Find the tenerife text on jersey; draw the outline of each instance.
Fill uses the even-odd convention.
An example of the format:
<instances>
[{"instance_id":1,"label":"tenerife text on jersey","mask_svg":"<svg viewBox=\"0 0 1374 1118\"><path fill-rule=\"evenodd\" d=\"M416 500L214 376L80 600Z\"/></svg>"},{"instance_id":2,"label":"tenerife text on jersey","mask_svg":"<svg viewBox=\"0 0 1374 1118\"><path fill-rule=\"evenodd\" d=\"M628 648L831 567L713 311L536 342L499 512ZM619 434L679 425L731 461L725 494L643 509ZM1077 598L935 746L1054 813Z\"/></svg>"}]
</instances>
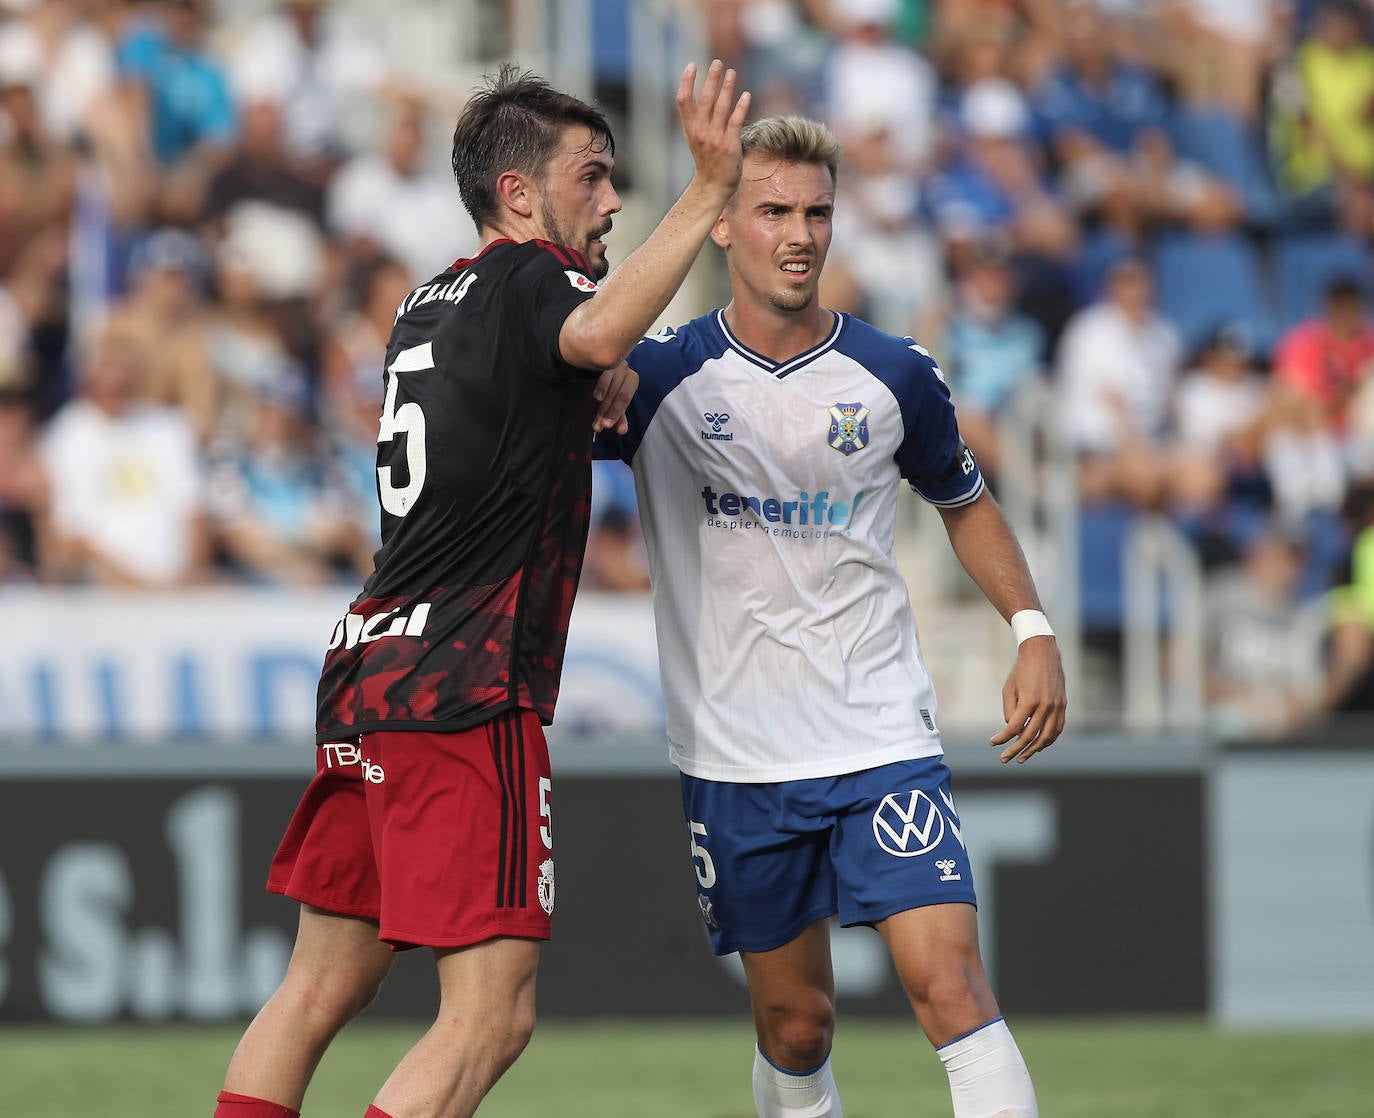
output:
<instances>
[{"instance_id":1,"label":"tenerife text on jersey","mask_svg":"<svg viewBox=\"0 0 1374 1118\"><path fill-rule=\"evenodd\" d=\"M860 490L850 501L832 501L829 491L822 490L812 495L804 490L792 497L761 496L735 493L730 491L718 492L708 485L700 491L712 527L724 527L780 525L830 529L825 534L845 534L865 494ZM743 518L736 523L719 518ZM747 512L752 513L753 521L743 515Z\"/></svg>"}]
</instances>

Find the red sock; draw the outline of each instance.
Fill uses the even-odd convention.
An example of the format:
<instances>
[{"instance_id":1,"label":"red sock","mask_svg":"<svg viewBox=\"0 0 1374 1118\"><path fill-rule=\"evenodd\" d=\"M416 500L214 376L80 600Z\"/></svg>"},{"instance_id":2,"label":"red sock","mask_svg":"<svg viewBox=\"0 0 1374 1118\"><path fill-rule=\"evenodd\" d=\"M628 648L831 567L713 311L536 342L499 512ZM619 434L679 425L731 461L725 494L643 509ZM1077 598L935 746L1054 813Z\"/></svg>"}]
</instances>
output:
<instances>
[{"instance_id":1,"label":"red sock","mask_svg":"<svg viewBox=\"0 0 1374 1118\"><path fill-rule=\"evenodd\" d=\"M218 1095L214 1118L300 1118L300 1112L280 1104L247 1096L224 1091Z\"/></svg>"},{"instance_id":2,"label":"red sock","mask_svg":"<svg viewBox=\"0 0 1374 1118\"><path fill-rule=\"evenodd\" d=\"M392 1117L374 1105L370 1105L363 1118L390 1118Z\"/></svg>"}]
</instances>

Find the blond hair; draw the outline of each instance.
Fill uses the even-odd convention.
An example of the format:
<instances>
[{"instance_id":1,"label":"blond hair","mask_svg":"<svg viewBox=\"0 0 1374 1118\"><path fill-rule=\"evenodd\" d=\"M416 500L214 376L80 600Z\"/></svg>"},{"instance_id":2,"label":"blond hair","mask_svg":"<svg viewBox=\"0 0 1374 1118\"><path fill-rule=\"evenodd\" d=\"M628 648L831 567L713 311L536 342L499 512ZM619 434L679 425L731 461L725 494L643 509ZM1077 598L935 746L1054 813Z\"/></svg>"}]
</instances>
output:
<instances>
[{"instance_id":1,"label":"blond hair","mask_svg":"<svg viewBox=\"0 0 1374 1118\"><path fill-rule=\"evenodd\" d=\"M748 124L741 130L740 139L743 156L756 155L775 158L782 162L824 165L830 171L832 185L836 179L841 150L839 141L822 122L797 115L782 115L763 118Z\"/></svg>"}]
</instances>

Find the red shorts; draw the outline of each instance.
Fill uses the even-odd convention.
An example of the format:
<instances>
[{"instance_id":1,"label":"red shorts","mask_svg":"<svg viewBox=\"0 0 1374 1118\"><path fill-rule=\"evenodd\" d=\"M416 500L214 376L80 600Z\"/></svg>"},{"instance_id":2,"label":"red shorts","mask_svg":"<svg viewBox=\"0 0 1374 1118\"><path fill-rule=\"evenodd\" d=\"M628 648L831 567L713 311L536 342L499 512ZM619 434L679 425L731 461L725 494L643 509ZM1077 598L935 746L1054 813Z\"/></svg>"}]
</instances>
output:
<instances>
[{"instance_id":1,"label":"red shorts","mask_svg":"<svg viewBox=\"0 0 1374 1118\"><path fill-rule=\"evenodd\" d=\"M504 936L548 939L554 898L550 799L550 765L542 726L534 711L510 710L477 727L461 732L380 732L317 747L317 772L294 814L272 863L267 889L325 910L379 921L381 939L399 949L417 946L456 947Z\"/></svg>"}]
</instances>

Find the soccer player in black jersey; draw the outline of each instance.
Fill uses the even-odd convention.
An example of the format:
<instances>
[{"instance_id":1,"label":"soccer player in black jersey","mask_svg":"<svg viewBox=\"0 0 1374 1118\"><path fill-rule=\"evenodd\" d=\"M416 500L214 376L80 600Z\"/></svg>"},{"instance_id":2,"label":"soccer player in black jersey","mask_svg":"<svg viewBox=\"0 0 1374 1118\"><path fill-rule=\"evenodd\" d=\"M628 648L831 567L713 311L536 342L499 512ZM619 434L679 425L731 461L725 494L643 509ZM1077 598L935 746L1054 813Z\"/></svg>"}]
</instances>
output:
<instances>
[{"instance_id":1,"label":"soccer player in black jersey","mask_svg":"<svg viewBox=\"0 0 1374 1118\"><path fill-rule=\"evenodd\" d=\"M399 1064L366 1112L369 1118L466 1118L522 1050L533 1028L536 963L554 905L551 780L542 727L552 720L568 622L587 534L591 440L595 429L619 428L637 379L622 361L666 307L738 182L748 94L735 95L735 75L716 61L696 96L696 66L687 66L676 97L683 131L695 162L694 178L651 236L609 275L604 238L621 203L611 183L615 143L601 111L509 66L469 103L454 130L453 163L460 194L481 235L482 251L417 288L401 304L386 355L377 465L382 537L373 573L331 635L318 694L317 769L274 859L268 887L302 902L299 931L285 979L242 1037L228 1068L216 1118L296 1118L310 1077L333 1036L373 998L398 949L427 945L435 954L442 1000L435 1023Z\"/></svg>"}]
</instances>

